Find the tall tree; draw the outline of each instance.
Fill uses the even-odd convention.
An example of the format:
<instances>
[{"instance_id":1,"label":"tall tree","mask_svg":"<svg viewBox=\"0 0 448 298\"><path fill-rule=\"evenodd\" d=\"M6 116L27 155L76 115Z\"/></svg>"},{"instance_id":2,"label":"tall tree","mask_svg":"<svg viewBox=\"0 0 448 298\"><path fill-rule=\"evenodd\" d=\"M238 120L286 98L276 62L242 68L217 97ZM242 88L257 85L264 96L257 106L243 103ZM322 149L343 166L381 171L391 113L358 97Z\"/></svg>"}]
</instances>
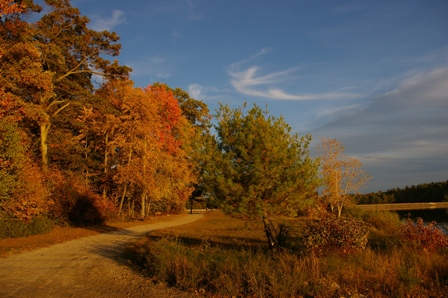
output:
<instances>
[{"instance_id":1,"label":"tall tree","mask_svg":"<svg viewBox=\"0 0 448 298\"><path fill-rule=\"evenodd\" d=\"M54 97L52 79L53 75L52 71L44 70L41 61L41 53L38 47L38 43L35 39L35 30L33 26L24 20L31 14L40 11L40 7L32 4L32 1L16 1L0 0L1 15L0 22L0 70L2 74L0 77L0 84L2 91L2 100L13 102L15 106L20 106L28 118L38 122L44 121L45 115L39 108L32 103L41 100L47 100Z\"/></svg>"},{"instance_id":2,"label":"tall tree","mask_svg":"<svg viewBox=\"0 0 448 298\"><path fill-rule=\"evenodd\" d=\"M48 167L48 146L50 130L52 126L67 132L60 139L69 139L73 131L72 126L84 102L92 95L93 87L92 79L94 74L107 78L119 76L127 76L130 68L118 66L117 61L111 62L102 57L106 55L115 56L119 54L120 46L117 42L119 38L116 34L105 31L99 32L92 30L87 27L89 20L80 14L79 10L71 6L69 0L45 0L49 12L43 15L41 19L35 23L20 27L19 38L10 39L9 69L6 73L8 91L17 95L26 103L28 110L32 112L30 119L34 120L38 126L36 134L40 140L40 153L43 169ZM17 32L17 26L11 26L8 33L12 33ZM61 140L54 140L56 147L61 144ZM25 83L28 88L22 88ZM33 10L38 11L35 5Z\"/></svg>"},{"instance_id":3,"label":"tall tree","mask_svg":"<svg viewBox=\"0 0 448 298\"><path fill-rule=\"evenodd\" d=\"M263 219L267 238L271 249L276 243L271 234L270 217L276 215L297 215L298 210L311 202L318 184L317 173L317 163L309 157L308 147L311 137L307 136L303 137L291 133L291 128L282 117L277 118L269 115L268 111L260 109L257 105L245 113L244 108L232 109L222 104L217 111L217 150L215 154L213 168L207 171L208 182L212 187L213 194L217 197L226 213Z\"/></svg>"},{"instance_id":4,"label":"tall tree","mask_svg":"<svg viewBox=\"0 0 448 298\"><path fill-rule=\"evenodd\" d=\"M28 219L47 210L47 198L48 194L43 184L43 178L28 149L31 142L25 132L28 131L24 119L29 118L39 119L39 112L28 107L25 101L33 98L53 96L53 91L50 83L52 74L43 70L39 58L40 54L33 39L33 28L24 20L30 13L39 11L39 7L35 6L31 1L20 1L0 0L0 74L0 134L0 210L21 219Z\"/></svg>"},{"instance_id":5,"label":"tall tree","mask_svg":"<svg viewBox=\"0 0 448 298\"><path fill-rule=\"evenodd\" d=\"M341 217L343 207L349 203L351 199L350 193L356 192L368 182L372 178L368 173L361 169L362 164L358 159L344 155L344 147L341 142L335 139L323 138L321 144L318 145L317 149L319 153L321 163L320 168L320 172L323 179L323 186L322 195L333 210L336 205L337 209L337 213L338 217Z\"/></svg>"},{"instance_id":6,"label":"tall tree","mask_svg":"<svg viewBox=\"0 0 448 298\"><path fill-rule=\"evenodd\" d=\"M211 198L206 193L206 183L203 177L205 172L206 166L210 159L215 145L214 140L210 133L212 116L211 115L207 105L201 101L190 97L189 93L179 88L171 89L171 90L178 101L181 109L184 116L192 126L194 133L194 137L191 138L190 146L186 148L189 159L194 166L193 171L196 178L193 186L194 190L191 195L190 200L191 207L192 209L194 199L203 201L206 196L209 205Z\"/></svg>"},{"instance_id":7,"label":"tall tree","mask_svg":"<svg viewBox=\"0 0 448 298\"><path fill-rule=\"evenodd\" d=\"M182 114L178 103L170 89L163 85L149 86L144 89L134 87L132 81L128 80L108 82L97 94L105 98L119 111L120 115L113 117L109 116L109 126L103 126L105 131L109 133L109 150L112 155L115 150L114 162L117 168L115 180L121 187L122 193L119 204L121 211L125 198L140 197L140 216L145 217L151 209L149 203L163 200L179 207L183 204L191 191L190 184L195 180L192 171L192 166L187 153L193 133L191 126ZM130 191L133 195L128 195Z\"/></svg>"}]
</instances>

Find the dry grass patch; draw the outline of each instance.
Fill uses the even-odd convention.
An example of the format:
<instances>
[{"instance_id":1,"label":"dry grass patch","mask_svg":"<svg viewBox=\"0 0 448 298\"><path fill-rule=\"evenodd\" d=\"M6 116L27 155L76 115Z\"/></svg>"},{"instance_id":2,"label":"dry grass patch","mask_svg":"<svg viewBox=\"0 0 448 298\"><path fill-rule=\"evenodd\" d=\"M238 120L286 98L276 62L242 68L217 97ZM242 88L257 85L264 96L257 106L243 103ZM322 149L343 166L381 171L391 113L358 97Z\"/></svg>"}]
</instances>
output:
<instances>
[{"instance_id":1,"label":"dry grass patch","mask_svg":"<svg viewBox=\"0 0 448 298\"><path fill-rule=\"evenodd\" d=\"M194 245L203 244L207 243L208 245L224 247L233 247L238 248L242 247L249 248L257 248L264 247L266 243L262 222L253 222L246 220L237 219L226 217L222 212L214 211L205 214L203 218L195 222L182 226L153 231L147 235L149 238L153 239L167 238L172 239L174 238L185 244Z\"/></svg>"},{"instance_id":2,"label":"dry grass patch","mask_svg":"<svg viewBox=\"0 0 448 298\"><path fill-rule=\"evenodd\" d=\"M275 253L269 252L261 223L257 223L225 217L220 211L205 214L203 219L188 225L156 231L128 246L127 256L144 267L145 273L156 282L162 282L183 290L207 297L353 297L363 295L370 297L441 297L448 292L448 254L428 254L407 248L393 245L389 246L386 240L382 249L368 248L351 255L325 254L320 256L308 251L299 251L302 247L298 245L295 250L280 250ZM292 226L292 236L300 239L301 229L309 219L282 220L286 224Z\"/></svg>"}]
</instances>

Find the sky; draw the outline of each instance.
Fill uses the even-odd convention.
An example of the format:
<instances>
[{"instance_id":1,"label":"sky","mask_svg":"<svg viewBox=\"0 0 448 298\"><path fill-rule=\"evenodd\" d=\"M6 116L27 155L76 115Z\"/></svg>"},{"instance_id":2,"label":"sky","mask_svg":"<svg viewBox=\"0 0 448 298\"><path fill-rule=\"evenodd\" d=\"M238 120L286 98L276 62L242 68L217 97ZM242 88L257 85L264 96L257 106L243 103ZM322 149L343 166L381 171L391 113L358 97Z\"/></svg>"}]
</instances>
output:
<instances>
[{"instance_id":1,"label":"sky","mask_svg":"<svg viewBox=\"0 0 448 298\"><path fill-rule=\"evenodd\" d=\"M72 0L71 4L91 20L90 29L115 31L121 38L122 50L118 59L120 64L130 66L133 70L130 78L140 87L157 82L163 82L173 88L182 88L194 98L205 102L213 113L221 103L236 109L246 102L250 108L254 103L263 108L267 106L271 115L284 118L298 135L312 134L311 155L316 156L316 147L323 137L338 139L345 147L345 153L361 161L364 169L372 176L370 183L361 192L385 191L394 188L448 180L448 0L349 1L249 0Z\"/></svg>"}]
</instances>

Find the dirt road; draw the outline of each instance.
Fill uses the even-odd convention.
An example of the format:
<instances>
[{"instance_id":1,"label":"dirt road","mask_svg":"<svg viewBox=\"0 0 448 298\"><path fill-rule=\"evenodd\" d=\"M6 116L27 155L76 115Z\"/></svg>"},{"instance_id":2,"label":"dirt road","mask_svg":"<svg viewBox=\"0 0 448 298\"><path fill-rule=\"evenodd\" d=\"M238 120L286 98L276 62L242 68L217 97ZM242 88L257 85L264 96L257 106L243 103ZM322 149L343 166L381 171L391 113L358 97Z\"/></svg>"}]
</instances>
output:
<instances>
[{"instance_id":1,"label":"dirt road","mask_svg":"<svg viewBox=\"0 0 448 298\"><path fill-rule=\"evenodd\" d=\"M162 285L155 285L138 273L132 270L120 256L126 243L130 242L143 234L152 230L173 226L186 224L198 220L203 214L192 214L169 221L132 227L114 232L87 237L24 253L0 259L0 297L117 297L149 297L153 298L182 297L191 297L191 295L167 288Z\"/></svg>"}]
</instances>

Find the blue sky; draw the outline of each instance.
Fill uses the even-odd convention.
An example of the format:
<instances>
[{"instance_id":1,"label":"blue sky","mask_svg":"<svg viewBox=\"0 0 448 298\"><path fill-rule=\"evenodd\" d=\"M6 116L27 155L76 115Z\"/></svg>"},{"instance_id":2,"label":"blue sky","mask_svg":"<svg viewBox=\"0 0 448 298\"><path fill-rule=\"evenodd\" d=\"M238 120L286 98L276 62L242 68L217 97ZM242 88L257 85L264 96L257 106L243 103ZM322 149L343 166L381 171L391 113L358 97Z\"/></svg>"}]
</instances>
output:
<instances>
[{"instance_id":1,"label":"blue sky","mask_svg":"<svg viewBox=\"0 0 448 298\"><path fill-rule=\"evenodd\" d=\"M263 107L267 105L271 114L284 117L298 134L313 134L312 154L321 137L337 138L344 144L348 155L358 158L373 178L364 192L383 190L428 182L448 180L448 0L367 1L235 0L94 0L72 0L71 4L91 19L90 28L114 31L121 37L122 50L118 61L133 68L132 78L138 87L157 82L163 82L174 88L179 87L189 92L192 97L202 100L214 111L220 102L233 107L255 103Z\"/></svg>"}]
</instances>

